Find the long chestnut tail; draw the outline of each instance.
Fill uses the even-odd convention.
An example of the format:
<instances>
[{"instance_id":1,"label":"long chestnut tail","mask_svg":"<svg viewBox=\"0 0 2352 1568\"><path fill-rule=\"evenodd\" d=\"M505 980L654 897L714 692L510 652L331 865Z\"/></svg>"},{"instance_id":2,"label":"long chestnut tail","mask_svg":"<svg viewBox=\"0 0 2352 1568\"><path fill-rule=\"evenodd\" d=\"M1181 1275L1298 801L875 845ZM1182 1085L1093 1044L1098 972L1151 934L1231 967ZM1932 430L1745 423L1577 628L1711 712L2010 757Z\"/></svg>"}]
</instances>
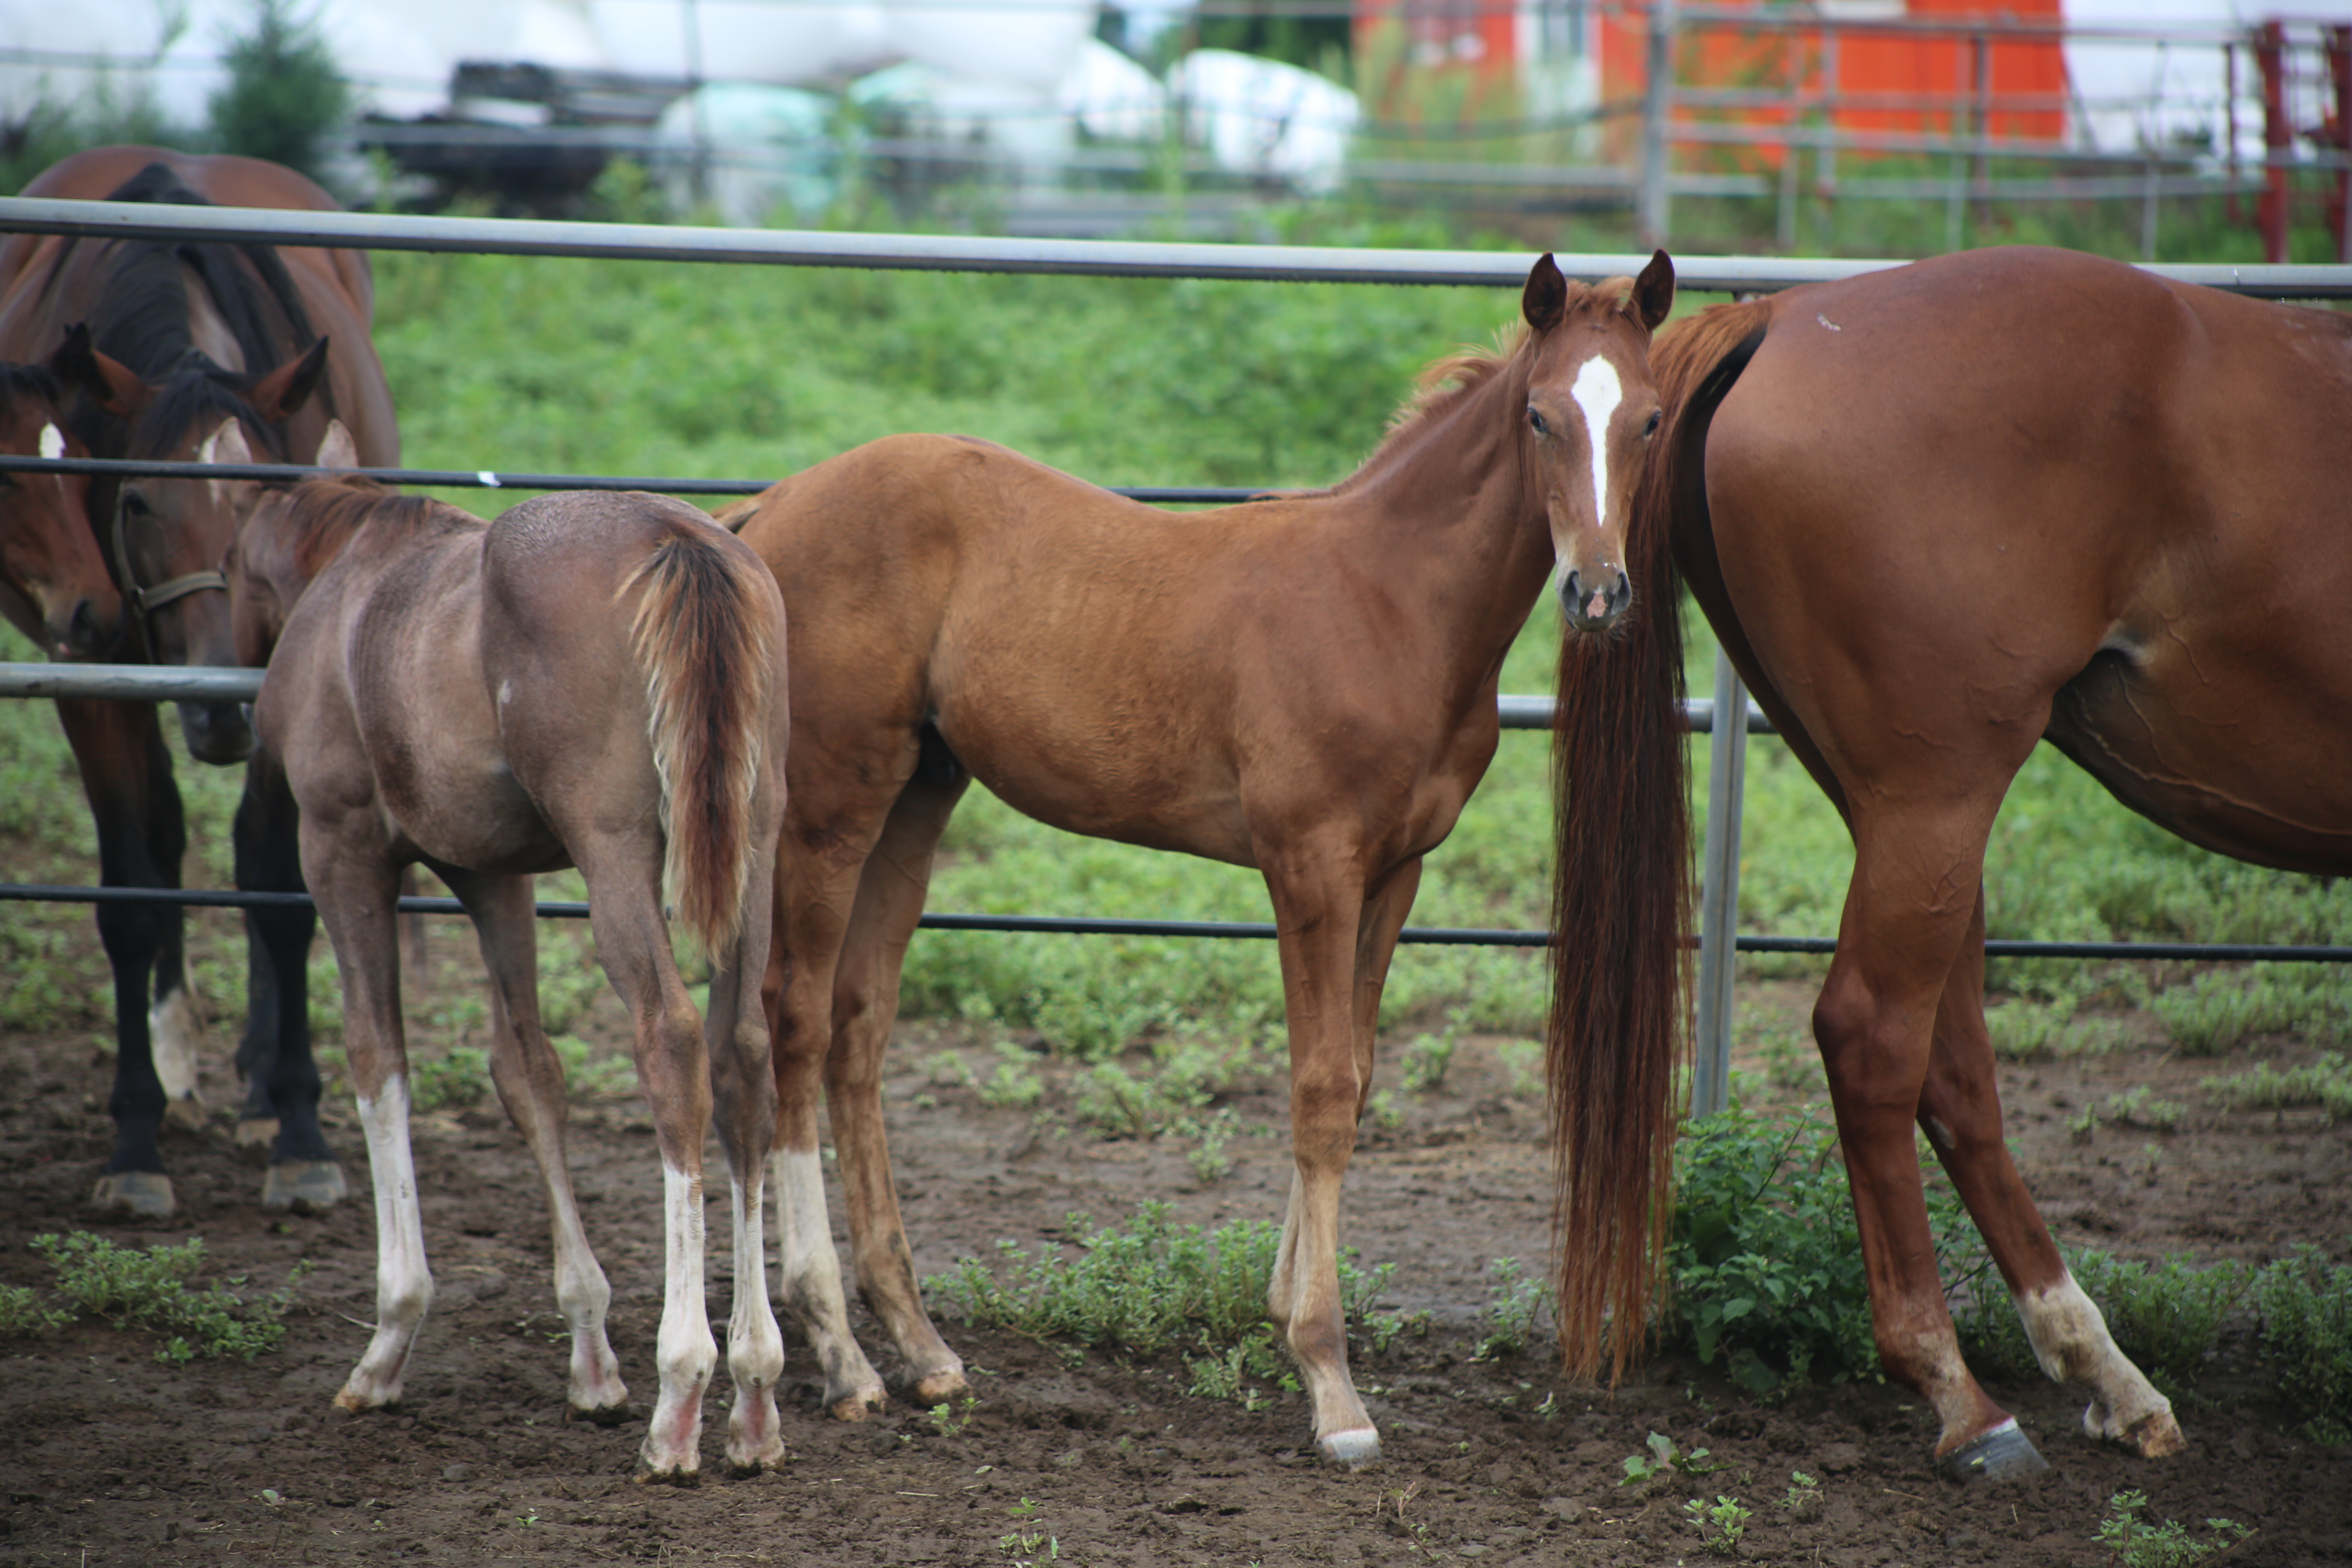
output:
<instances>
[{"instance_id":1,"label":"long chestnut tail","mask_svg":"<svg viewBox=\"0 0 2352 1568\"><path fill-rule=\"evenodd\" d=\"M1696 477L1706 416L1729 383L1706 374L1750 329L1726 333L1720 313L1761 308L1722 306L1666 330L1653 344L1652 364L1666 418L1636 499L1626 562L1637 595L1627 623L1606 636L1567 635L1560 652L1554 739L1555 839L1553 999L1547 1037L1549 1101L1553 1134L1558 1312L1563 1364L1573 1376L1597 1377L1605 1355L1613 1384L1647 1338L1671 1223L1677 1068L1688 1057L1691 970L1685 942L1692 910L1679 576L1672 551L1684 472Z\"/></svg>"},{"instance_id":2,"label":"long chestnut tail","mask_svg":"<svg viewBox=\"0 0 2352 1568\"><path fill-rule=\"evenodd\" d=\"M761 767L782 767L782 759L763 757L766 719L779 676L780 636L772 577L761 563L725 534L680 520L623 584L620 597L641 587L633 621L633 649L646 683L649 738L662 788L666 850L663 893L677 920L709 951L719 952L736 935L755 846L751 816Z\"/></svg>"}]
</instances>

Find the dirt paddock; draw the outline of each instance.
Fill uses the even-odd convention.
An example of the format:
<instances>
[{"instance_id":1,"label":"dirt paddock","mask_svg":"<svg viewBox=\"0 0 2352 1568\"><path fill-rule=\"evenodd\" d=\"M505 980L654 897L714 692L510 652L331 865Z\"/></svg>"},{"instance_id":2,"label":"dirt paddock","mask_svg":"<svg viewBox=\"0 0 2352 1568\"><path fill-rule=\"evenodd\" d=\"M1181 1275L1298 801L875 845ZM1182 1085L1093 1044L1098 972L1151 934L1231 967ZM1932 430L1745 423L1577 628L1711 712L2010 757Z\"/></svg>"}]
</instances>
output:
<instances>
[{"instance_id":1,"label":"dirt paddock","mask_svg":"<svg viewBox=\"0 0 2352 1568\"><path fill-rule=\"evenodd\" d=\"M1962 1490L1931 1473L1932 1421L1911 1394L1878 1384L1814 1388L1759 1404L1692 1362L1662 1358L1613 1396L1562 1382L1543 1356L1473 1360L1493 1258L1543 1259L1549 1242L1540 1100L1492 1041L1466 1040L1439 1090L1395 1097L1402 1122L1370 1126L1347 1183L1342 1237L1365 1261L1399 1264L1384 1310L1431 1314L1428 1327L1353 1363L1386 1444L1381 1466L1348 1475L1316 1463L1300 1394L1270 1389L1261 1409L1191 1395L1176 1357L1142 1363L944 1323L972 1367L976 1403L938 1417L903 1404L862 1425L823 1419L806 1352L794 1346L783 1390L790 1467L750 1480L723 1477L724 1364L709 1397L704 1481L694 1489L641 1488L631 1477L640 1427L566 1425L545 1215L527 1155L493 1105L421 1119L416 1146L437 1296L399 1410L352 1417L329 1402L367 1338L375 1255L362 1148L344 1099L332 1124L358 1198L324 1215L264 1215L223 1121L169 1143L184 1212L165 1228L94 1222L82 1204L108 1145L109 1063L81 1037L0 1039L0 1283L46 1279L29 1238L80 1225L139 1246L202 1235L213 1267L269 1287L309 1260L284 1348L256 1360L156 1364L152 1339L85 1322L44 1339L0 1344L0 1564L727 1562L988 1564L1399 1563L1672 1564L1709 1560L1684 1504L1731 1496L1751 1510L1736 1558L1789 1564L2101 1564L2093 1532L2117 1490L2144 1489L2152 1519L2228 1518L2256 1529L2229 1561L2295 1565L2352 1560L2352 1448L2316 1447L2255 1392L2249 1344L2226 1344L2201 1402L2183 1406L2189 1452L2151 1465L2085 1440L2077 1396L2043 1383L1994 1382L2053 1467L2032 1481ZM2307 1240L2342 1258L2352 1232L2352 1131L2304 1113L2216 1113L2200 1102L2196 1079L2251 1062L2179 1062L2151 1045L2086 1063L2008 1067L2002 1086L2028 1177L2060 1236L2130 1257L2266 1259ZM904 1204L924 1275L994 1247L1067 1238L1072 1210L1108 1225L1162 1197L1187 1224L1277 1218L1288 1176L1282 1079L1269 1070L1231 1098L1241 1121L1227 1175L1204 1183L1175 1141L1104 1140L1034 1111L992 1108L938 1071L940 1050L992 1061L982 1042L913 1026L895 1050L887 1096ZM611 1335L635 1396L650 1400L659 1291L659 1189L650 1125L634 1100L609 1098L576 1107L572 1153L591 1233L615 1288ZM2141 1082L2196 1108L2179 1131L2157 1135L2109 1125L2079 1141L2066 1125L2083 1107ZM1706 1473L1620 1485L1651 1432L1707 1455ZM711 1311L723 1346L729 1282L723 1193L714 1197ZM1802 1009L1802 991L1743 986L1742 1008ZM1796 1469L1820 1479L1811 1507L1783 1509ZM211 1067L215 1104L232 1100L225 1060Z\"/></svg>"}]
</instances>

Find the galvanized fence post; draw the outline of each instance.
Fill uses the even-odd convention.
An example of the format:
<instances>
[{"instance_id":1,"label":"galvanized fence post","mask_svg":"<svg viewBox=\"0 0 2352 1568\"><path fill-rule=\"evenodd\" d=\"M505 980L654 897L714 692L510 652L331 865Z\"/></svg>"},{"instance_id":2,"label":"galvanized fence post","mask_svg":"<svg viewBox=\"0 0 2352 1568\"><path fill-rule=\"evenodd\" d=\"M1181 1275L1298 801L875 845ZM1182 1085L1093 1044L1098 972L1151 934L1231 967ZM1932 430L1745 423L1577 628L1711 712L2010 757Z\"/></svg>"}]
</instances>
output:
<instances>
[{"instance_id":1,"label":"galvanized fence post","mask_svg":"<svg viewBox=\"0 0 2352 1568\"><path fill-rule=\"evenodd\" d=\"M1746 692L1727 657L1717 649L1710 739L1711 760L1699 925L1700 953L1696 1001L1696 1033L1691 1114L1706 1116L1727 1108L1741 813L1748 728Z\"/></svg>"}]
</instances>

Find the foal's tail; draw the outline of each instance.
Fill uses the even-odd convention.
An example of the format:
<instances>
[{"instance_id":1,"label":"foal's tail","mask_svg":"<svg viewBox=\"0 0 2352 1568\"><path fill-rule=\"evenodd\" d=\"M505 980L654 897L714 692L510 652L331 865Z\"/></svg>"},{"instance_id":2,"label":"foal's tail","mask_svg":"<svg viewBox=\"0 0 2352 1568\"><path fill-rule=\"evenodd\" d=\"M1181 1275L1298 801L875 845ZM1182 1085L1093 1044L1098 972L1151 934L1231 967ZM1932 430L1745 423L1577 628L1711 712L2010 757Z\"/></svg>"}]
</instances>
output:
<instances>
[{"instance_id":1,"label":"foal's tail","mask_svg":"<svg viewBox=\"0 0 2352 1568\"><path fill-rule=\"evenodd\" d=\"M757 858L768 852L753 831L753 802L761 767L782 768L782 759L762 755L773 702L781 699L782 611L772 573L744 546L707 524L682 517L664 517L667 533L622 584L616 600L642 586L633 621L633 647L646 685L649 740L662 787L665 837L664 896L678 921L711 952L720 951L738 932L747 882Z\"/></svg>"},{"instance_id":2,"label":"foal's tail","mask_svg":"<svg viewBox=\"0 0 2352 1568\"><path fill-rule=\"evenodd\" d=\"M1563 1363L1574 1376L1597 1377L1605 1354L1613 1385L1645 1339L1671 1224L1677 1068L1686 1059L1691 981L1685 938L1691 910L1679 576L1673 553L1678 500L1697 492L1706 419L1729 381L1709 374L1760 330L1762 305L1715 308L1664 331L1652 344L1652 366L1665 419L1639 489L1626 547L1636 597L1626 624L1609 635L1567 634L1559 658L1554 742L1556 858L1551 959L1554 990L1547 1042L1558 1235L1556 1296Z\"/></svg>"}]
</instances>

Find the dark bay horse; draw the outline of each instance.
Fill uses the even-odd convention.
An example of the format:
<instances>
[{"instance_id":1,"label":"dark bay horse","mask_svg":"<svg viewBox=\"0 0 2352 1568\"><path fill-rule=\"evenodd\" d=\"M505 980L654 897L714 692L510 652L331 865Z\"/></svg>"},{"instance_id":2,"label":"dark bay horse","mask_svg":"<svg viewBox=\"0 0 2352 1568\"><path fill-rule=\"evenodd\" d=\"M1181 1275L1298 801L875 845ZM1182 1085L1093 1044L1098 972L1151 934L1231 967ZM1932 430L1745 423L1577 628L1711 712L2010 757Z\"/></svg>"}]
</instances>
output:
<instances>
[{"instance_id":1,"label":"dark bay horse","mask_svg":"<svg viewBox=\"0 0 2352 1568\"><path fill-rule=\"evenodd\" d=\"M963 1386L962 1364L924 1313L893 1188L877 1085L905 950L920 915L934 849L955 803L975 776L1015 807L1062 828L1258 868L1275 908L1289 1033L1296 1170L1268 1307L1307 1378L1319 1452L1350 1466L1376 1458L1380 1439L1349 1379L1336 1268L1339 1186L1370 1088L1380 994L1426 854L1446 837L1497 743L1497 673L1508 646L1549 583L1579 625L1617 621L1639 589L1617 552L1656 407L1645 363L1649 335L1672 303L1673 268L1662 254L1635 279L1571 286L1547 255L1530 271L1516 340L1433 365L1420 395L1360 471L1334 488L1179 516L1128 500L981 440L921 435L884 439L818 465L726 514L773 569L792 614L793 748L770 982L780 1102L776 1169L782 1299L818 1352L834 1412L853 1419L883 1398L883 1384L850 1334L821 1183L816 1106L822 1087L840 1153L858 1288L898 1343L915 1402L930 1405ZM1639 1185L1645 1173L1611 1150L1598 1156ZM1630 1149L1657 1131L1622 1116Z\"/></svg>"},{"instance_id":2,"label":"dark bay horse","mask_svg":"<svg viewBox=\"0 0 2352 1568\"><path fill-rule=\"evenodd\" d=\"M331 249L16 235L0 243L0 359L46 354L69 327L87 325L85 346L58 371L69 386L68 429L94 457L196 462L310 461L336 417L352 431L363 463L396 465L399 449L389 392L369 337L373 286L365 255ZM89 520L131 613L110 658L215 666L231 661L220 563L257 488L247 481L105 478L89 486ZM119 1051L110 1108L118 1136L95 1200L159 1218L174 1205L156 1133L167 1109L192 1113L197 1023L184 986L182 911L170 906L100 905L96 918L114 975ZM304 967L314 921L306 910L249 912L250 1004L237 1063L246 1081L239 1141L270 1150L264 1203L324 1205L343 1195L343 1176L315 1121L318 1079L308 1033ZM96 821L102 882L109 886L178 888L185 835L181 805L153 705L72 700L57 704ZM302 175L267 162L120 145L75 154L36 177L26 195L328 211L334 200ZM259 757L250 768L236 826L237 886L266 890L299 890L292 815L273 763ZM186 703L179 710L190 753L208 762L243 761L252 743L241 706Z\"/></svg>"},{"instance_id":3,"label":"dark bay horse","mask_svg":"<svg viewBox=\"0 0 2352 1568\"><path fill-rule=\"evenodd\" d=\"M540 1163L552 1215L557 1300L572 1330L569 1405L592 1418L619 1418L628 1399L604 1328L610 1288L585 1239L565 1163L563 1070L539 1021L533 874L576 864L587 879L598 957L635 1021L635 1064L655 1120L666 1184L667 1289L656 1353L661 1392L642 1451L647 1479L691 1479L698 1471L702 1399L716 1361L704 1303L703 1147L714 1113L732 1175L736 1291L729 1352L736 1395L727 1452L738 1471L781 1466L784 1456L773 1393L784 1351L766 1288L760 1210L775 1117L761 999L787 735L782 606L772 575L747 547L685 504L648 495L558 494L522 502L488 525L452 506L345 478L272 491L253 511L231 563L236 641L248 661L269 660L255 721L299 803L301 863L334 949L344 989L346 1044L373 1176L378 1229L378 1323L336 1403L352 1410L393 1405L433 1292L412 1158L394 913L401 869L422 862L444 878L474 921L492 982L491 1072L502 1102ZM665 904L714 960L706 1030L674 963Z\"/></svg>"},{"instance_id":4,"label":"dark bay horse","mask_svg":"<svg viewBox=\"0 0 2352 1568\"><path fill-rule=\"evenodd\" d=\"M1937 1274L1913 1133L1923 1130L1981 1231L2046 1372L2087 1388L2086 1432L2156 1458L2183 1446L2168 1404L2116 1349L2096 1308L2071 1279L2005 1148L1984 1012L1985 844L2008 784L2038 741L2049 741L2134 809L2193 843L2263 865L2339 876L2352 867L2352 317L2239 299L2065 251L2013 248L1962 254L1707 310L1660 336L1653 360L1666 415L1630 547L1641 570L1663 581L1677 567L1762 708L1848 823L1856 854L1835 956L1813 1016L1853 1187L1882 1361L1940 1416L1937 1467L1952 1476L2001 1476L2042 1468L2035 1447L1967 1371ZM1659 797L1608 794L1607 774L1627 767L1621 710L1653 706L1679 659L1678 628L1661 617L1618 647L1570 638L1561 662L1562 876L1627 843L1676 832L1654 806L1681 799L1679 743L1663 731L1646 737L1672 783ZM1559 962L1568 987L1591 936L1661 893L1657 887L1591 877L1561 886ZM1680 1010L1654 993L1615 1009L1559 1009L1554 1054L1589 1051L1641 1007L1673 1021ZM1593 1364L1596 1326L1568 1315L1570 1364Z\"/></svg>"},{"instance_id":5,"label":"dark bay horse","mask_svg":"<svg viewBox=\"0 0 2352 1568\"><path fill-rule=\"evenodd\" d=\"M0 473L0 615L54 658L89 658L112 646L121 632L121 602L87 521L88 476L64 474ZM61 410L67 397L57 366L87 351L87 332L68 335L47 362L32 364L0 363L0 452L51 458L89 455L69 429Z\"/></svg>"}]
</instances>

